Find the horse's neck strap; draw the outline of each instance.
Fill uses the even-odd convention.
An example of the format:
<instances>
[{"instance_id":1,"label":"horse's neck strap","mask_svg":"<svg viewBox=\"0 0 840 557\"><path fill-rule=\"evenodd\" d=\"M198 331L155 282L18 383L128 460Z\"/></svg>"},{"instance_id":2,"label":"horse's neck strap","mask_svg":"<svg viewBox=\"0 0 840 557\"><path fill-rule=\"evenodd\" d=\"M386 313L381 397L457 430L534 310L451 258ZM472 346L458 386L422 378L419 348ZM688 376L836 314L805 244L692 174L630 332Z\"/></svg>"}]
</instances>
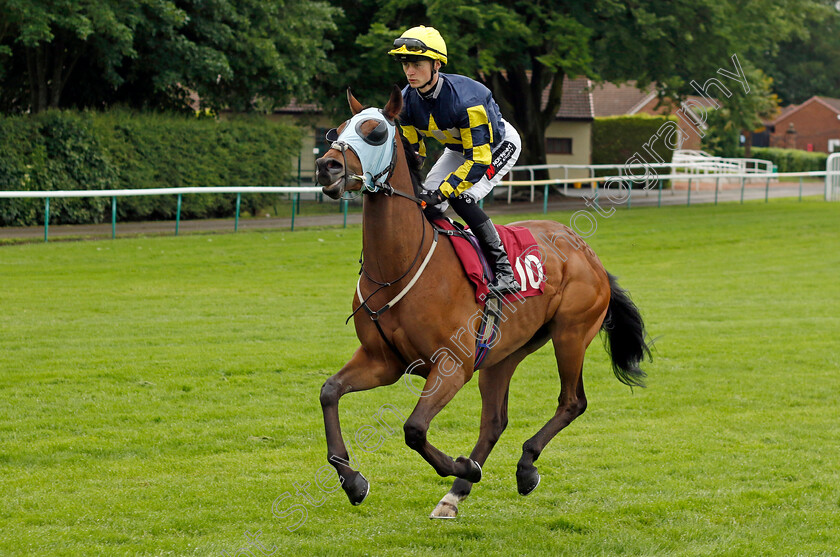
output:
<instances>
[{"instance_id":1,"label":"horse's neck strap","mask_svg":"<svg viewBox=\"0 0 840 557\"><path fill-rule=\"evenodd\" d=\"M361 292L361 285L362 276L360 276L357 282L357 294L362 305L370 316L372 320L377 321L382 314L395 305L409 292L419 279L429 262L436 248L438 240L438 232L435 230L431 247L429 251L411 281L392 299L377 311L373 311L367 306L366 301Z\"/></svg>"}]
</instances>

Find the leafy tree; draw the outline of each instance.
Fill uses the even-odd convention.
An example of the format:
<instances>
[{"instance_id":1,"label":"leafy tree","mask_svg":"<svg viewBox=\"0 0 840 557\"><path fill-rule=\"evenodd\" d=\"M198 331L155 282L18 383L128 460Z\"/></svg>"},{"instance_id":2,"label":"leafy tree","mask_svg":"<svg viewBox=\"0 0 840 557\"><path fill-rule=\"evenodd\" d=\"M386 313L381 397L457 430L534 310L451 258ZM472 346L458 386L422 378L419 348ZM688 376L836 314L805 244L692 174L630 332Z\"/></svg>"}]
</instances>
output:
<instances>
[{"instance_id":1,"label":"leafy tree","mask_svg":"<svg viewBox=\"0 0 840 557\"><path fill-rule=\"evenodd\" d=\"M12 88L19 94L13 99L19 107L27 105L34 113L59 105L62 93L80 58L85 55L97 58L102 73L114 82L117 78L115 68L124 57L132 54L132 33L127 24L127 11L118 1L80 2L69 0L0 0L0 18L3 22L0 31L0 52L4 69L0 77L9 80ZM21 98L20 90L28 91L28 99Z\"/></svg>"},{"instance_id":2,"label":"leafy tree","mask_svg":"<svg viewBox=\"0 0 840 557\"><path fill-rule=\"evenodd\" d=\"M817 0L807 5L804 14L805 20L801 32L780 43L777 52L771 56L756 58L756 62L763 70L774 78L774 89L785 103L801 103L815 95L840 98L840 13L836 6L835 0Z\"/></svg>"},{"instance_id":3,"label":"leafy tree","mask_svg":"<svg viewBox=\"0 0 840 557\"><path fill-rule=\"evenodd\" d=\"M586 75L596 80L622 81L634 79L641 87L656 81L663 96L680 97L692 93L691 80L706 81L737 52L742 59L774 52L776 43L795 32L801 19L798 7L814 0L639 0L633 3L614 0L593 0L585 3L562 0L535 2L531 0L469 0L453 3L430 0L389 0L379 5L371 0L363 0L357 10L346 0L333 0L334 5L345 8L345 18L339 25L341 36L334 38L336 45L345 47L353 56L335 58L340 74L322 89L323 100L336 97L336 83L345 81L359 91L371 91L371 99L385 94L383 82L402 75L385 54L393 39L410 26L421 24L436 26L448 41L450 63L446 70L477 78L491 89L506 118L510 119L523 137L522 164L545 162L544 133L560 107L563 80L568 76Z\"/></svg>"},{"instance_id":4,"label":"leafy tree","mask_svg":"<svg viewBox=\"0 0 840 557\"><path fill-rule=\"evenodd\" d=\"M334 9L319 0L101 0L97 2L70 0L0 0L0 80L2 109L35 112L56 106L107 106L115 103L166 108L186 106L191 92L197 93L203 104L213 109L228 106L243 111L288 102L292 96L307 96L314 75L331 67L325 56L330 45L322 37L333 25Z\"/></svg>"},{"instance_id":5,"label":"leafy tree","mask_svg":"<svg viewBox=\"0 0 840 557\"><path fill-rule=\"evenodd\" d=\"M772 90L773 80L757 68L747 66L742 69L750 89L748 93L741 87L732 87L731 96L718 99L722 107L710 112L708 124L710 129L708 134L704 139L704 144L710 151L722 156L738 156L738 150L740 134L744 134L745 139L744 156L751 157L752 141L752 133L761 127L764 122L775 117L779 110L779 98Z\"/></svg>"}]
</instances>

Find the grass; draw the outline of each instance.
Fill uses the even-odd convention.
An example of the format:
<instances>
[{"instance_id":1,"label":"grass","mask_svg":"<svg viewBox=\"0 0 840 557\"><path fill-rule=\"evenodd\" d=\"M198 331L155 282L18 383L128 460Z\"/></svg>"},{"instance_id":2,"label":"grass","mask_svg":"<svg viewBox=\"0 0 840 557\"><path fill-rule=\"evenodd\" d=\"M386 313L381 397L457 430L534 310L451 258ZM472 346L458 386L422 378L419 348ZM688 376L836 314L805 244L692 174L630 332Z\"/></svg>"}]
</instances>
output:
<instances>
[{"instance_id":1,"label":"grass","mask_svg":"<svg viewBox=\"0 0 840 557\"><path fill-rule=\"evenodd\" d=\"M840 384L840 303L835 293L840 262L840 206L819 201L754 203L621 211L600 221L590 243L638 304L657 343L647 389L629 390L613 378L599 340L590 347L585 370L589 410L551 443L538 462L543 482L530 497L517 496L514 474L521 446L553 413L559 388L551 351L547 346L524 361L512 380L510 425L484 468L485 476L454 521L429 521L427 515L450 485L402 442L401 430L389 436L373 415L386 403L407 415L417 398L401 385L345 396L340 407L345 439L373 424L382 434L382 445L374 452L355 451L372 490L364 505L351 508L341 490L325 495L315 487L326 453L318 395L319 386L344 363L357 345L352 327L344 325L357 275L361 230L353 228L4 246L0 253L0 555L232 555L247 545L246 532L259 533L267 553L308 555L747 555L836 555L840 542L840 406L836 403ZM473 380L432 424L430 440L451 455L468 453L477 436L479 396ZM279 496L278 513L301 501L300 487L316 498L299 529L288 531L303 515L273 516L272 505ZM568 223L569 213L548 216Z\"/></svg>"}]
</instances>

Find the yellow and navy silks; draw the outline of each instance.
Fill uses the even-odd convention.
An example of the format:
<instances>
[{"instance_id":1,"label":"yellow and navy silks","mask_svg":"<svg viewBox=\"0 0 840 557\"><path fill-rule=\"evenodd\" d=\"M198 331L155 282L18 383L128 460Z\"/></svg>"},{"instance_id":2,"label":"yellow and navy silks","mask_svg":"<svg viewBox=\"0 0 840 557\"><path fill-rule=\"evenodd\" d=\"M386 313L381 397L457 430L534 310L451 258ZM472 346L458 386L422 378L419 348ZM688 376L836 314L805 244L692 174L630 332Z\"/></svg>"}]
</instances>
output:
<instances>
[{"instance_id":1,"label":"yellow and navy silks","mask_svg":"<svg viewBox=\"0 0 840 557\"><path fill-rule=\"evenodd\" d=\"M462 153L466 159L463 165L447 176L439 188L446 197L458 196L482 178L491 167L493 149L503 141L505 131L499 109L489 89L474 80L460 75L439 73L439 79L434 89L434 98L426 100L416 90L407 85L402 91L404 103L403 110L399 118L404 135L421 157L426 157L424 138L433 137L442 143L447 148ZM437 186L430 183L427 187Z\"/></svg>"}]
</instances>

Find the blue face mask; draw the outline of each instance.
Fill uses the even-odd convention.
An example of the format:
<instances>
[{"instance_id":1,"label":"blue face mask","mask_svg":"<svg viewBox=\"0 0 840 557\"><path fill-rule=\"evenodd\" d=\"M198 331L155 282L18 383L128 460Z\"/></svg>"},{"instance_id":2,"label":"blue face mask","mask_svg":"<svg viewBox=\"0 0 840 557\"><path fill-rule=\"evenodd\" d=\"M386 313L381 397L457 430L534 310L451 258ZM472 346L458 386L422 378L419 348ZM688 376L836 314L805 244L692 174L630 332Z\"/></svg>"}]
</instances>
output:
<instances>
[{"instance_id":1,"label":"blue face mask","mask_svg":"<svg viewBox=\"0 0 840 557\"><path fill-rule=\"evenodd\" d=\"M371 192L377 192L386 181L389 173L393 166L395 157L395 143L396 125L385 118L378 108L367 108L351 118L339 136L335 128L328 131L325 138L332 143L331 147L343 153L348 148L354 152L362 166L364 188ZM371 118L380 122L368 135L362 135L360 129L363 123Z\"/></svg>"}]
</instances>

